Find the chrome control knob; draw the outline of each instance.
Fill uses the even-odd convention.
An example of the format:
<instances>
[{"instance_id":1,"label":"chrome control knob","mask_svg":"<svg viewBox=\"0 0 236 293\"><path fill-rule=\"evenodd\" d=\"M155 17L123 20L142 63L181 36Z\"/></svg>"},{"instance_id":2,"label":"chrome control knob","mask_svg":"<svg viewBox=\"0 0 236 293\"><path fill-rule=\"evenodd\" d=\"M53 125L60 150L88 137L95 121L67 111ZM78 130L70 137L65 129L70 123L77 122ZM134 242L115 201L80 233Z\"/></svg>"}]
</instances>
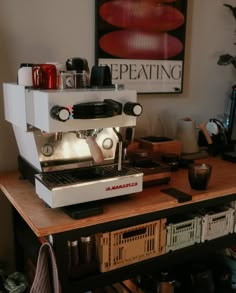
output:
<instances>
[{"instance_id":1,"label":"chrome control knob","mask_svg":"<svg viewBox=\"0 0 236 293\"><path fill-rule=\"evenodd\" d=\"M142 113L143 109L141 105L142 104L131 102L127 102L124 106L123 110L126 115L135 116L140 116Z\"/></svg>"},{"instance_id":2,"label":"chrome control knob","mask_svg":"<svg viewBox=\"0 0 236 293\"><path fill-rule=\"evenodd\" d=\"M70 112L68 108L67 107L59 106L58 105L53 107L52 106L52 110L51 108L50 114L52 118L57 120L60 121L64 122L68 120L70 117Z\"/></svg>"}]
</instances>

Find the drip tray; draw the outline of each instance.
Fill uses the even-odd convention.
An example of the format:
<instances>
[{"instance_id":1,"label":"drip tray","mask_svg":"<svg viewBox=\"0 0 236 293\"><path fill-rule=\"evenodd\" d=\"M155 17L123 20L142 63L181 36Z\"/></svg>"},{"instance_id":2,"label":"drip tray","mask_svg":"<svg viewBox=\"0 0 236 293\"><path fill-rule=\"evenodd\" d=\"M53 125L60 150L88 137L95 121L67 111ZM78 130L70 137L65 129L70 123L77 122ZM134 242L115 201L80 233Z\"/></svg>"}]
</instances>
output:
<instances>
[{"instance_id":1,"label":"drip tray","mask_svg":"<svg viewBox=\"0 0 236 293\"><path fill-rule=\"evenodd\" d=\"M61 207L86 202L124 195L142 191L143 187L143 173L137 168L123 166L121 171L118 171L118 165L116 164L103 166L83 168L72 170L58 171L47 173L35 174L35 182L36 192L40 198L41 198L51 207Z\"/></svg>"}]
</instances>

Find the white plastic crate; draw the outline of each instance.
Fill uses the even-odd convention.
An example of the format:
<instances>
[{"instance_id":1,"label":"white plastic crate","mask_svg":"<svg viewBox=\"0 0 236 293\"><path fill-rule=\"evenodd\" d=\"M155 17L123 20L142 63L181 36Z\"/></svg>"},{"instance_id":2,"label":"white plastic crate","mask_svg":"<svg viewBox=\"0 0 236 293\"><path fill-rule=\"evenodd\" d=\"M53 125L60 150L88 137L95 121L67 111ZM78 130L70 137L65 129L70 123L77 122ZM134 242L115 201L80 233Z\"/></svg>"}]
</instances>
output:
<instances>
[{"instance_id":1,"label":"white plastic crate","mask_svg":"<svg viewBox=\"0 0 236 293\"><path fill-rule=\"evenodd\" d=\"M160 255L165 253L166 239L166 219L161 219L159 220L118 230L110 232L104 233L97 233L97 239L98 257L100 264L100 272L106 272L115 269L138 262Z\"/></svg>"},{"instance_id":2,"label":"white plastic crate","mask_svg":"<svg viewBox=\"0 0 236 293\"><path fill-rule=\"evenodd\" d=\"M214 239L228 234L233 233L234 225L234 216L235 212L233 208L226 206L222 206L224 207L217 207L208 211L204 209L200 212L198 214L202 219L202 229L201 242L208 240Z\"/></svg>"},{"instance_id":3,"label":"white plastic crate","mask_svg":"<svg viewBox=\"0 0 236 293\"><path fill-rule=\"evenodd\" d=\"M229 202L231 203L228 205L234 209L234 219L233 222L234 220L233 228L233 232L235 232L236 234L236 201L231 201L233 202Z\"/></svg>"},{"instance_id":4,"label":"white plastic crate","mask_svg":"<svg viewBox=\"0 0 236 293\"><path fill-rule=\"evenodd\" d=\"M167 252L183 248L200 242L201 238L201 218L196 216L192 218L184 221L179 221L176 223L171 223L167 225L167 233L166 248L166 252Z\"/></svg>"}]
</instances>

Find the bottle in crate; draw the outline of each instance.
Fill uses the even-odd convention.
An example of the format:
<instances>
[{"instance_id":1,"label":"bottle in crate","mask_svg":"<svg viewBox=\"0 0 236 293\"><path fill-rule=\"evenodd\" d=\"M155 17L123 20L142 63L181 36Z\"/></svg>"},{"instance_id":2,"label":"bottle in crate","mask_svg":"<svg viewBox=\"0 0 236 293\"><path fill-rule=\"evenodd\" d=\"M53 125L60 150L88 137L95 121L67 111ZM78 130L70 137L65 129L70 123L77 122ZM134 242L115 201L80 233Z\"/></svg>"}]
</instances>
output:
<instances>
[{"instance_id":1,"label":"bottle in crate","mask_svg":"<svg viewBox=\"0 0 236 293\"><path fill-rule=\"evenodd\" d=\"M233 226L233 232L236 232L236 201L231 201L229 205L229 206L233 208L234 212L234 216L233 223L234 221Z\"/></svg>"}]
</instances>

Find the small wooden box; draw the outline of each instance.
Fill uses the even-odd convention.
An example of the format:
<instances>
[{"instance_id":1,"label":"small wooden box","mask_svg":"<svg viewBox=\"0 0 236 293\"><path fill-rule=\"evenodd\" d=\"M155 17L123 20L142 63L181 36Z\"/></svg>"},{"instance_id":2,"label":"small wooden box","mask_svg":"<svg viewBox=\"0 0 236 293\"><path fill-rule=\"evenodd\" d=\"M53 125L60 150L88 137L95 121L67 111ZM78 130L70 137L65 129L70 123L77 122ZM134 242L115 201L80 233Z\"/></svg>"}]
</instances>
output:
<instances>
[{"instance_id":1,"label":"small wooden box","mask_svg":"<svg viewBox=\"0 0 236 293\"><path fill-rule=\"evenodd\" d=\"M181 148L182 146L180 141L171 139L166 137L150 136L146 136L148 137L143 137L137 140L140 142L140 147L147 150L152 158L157 160L161 159L162 155L165 154L174 154L180 157L181 153Z\"/></svg>"}]
</instances>

